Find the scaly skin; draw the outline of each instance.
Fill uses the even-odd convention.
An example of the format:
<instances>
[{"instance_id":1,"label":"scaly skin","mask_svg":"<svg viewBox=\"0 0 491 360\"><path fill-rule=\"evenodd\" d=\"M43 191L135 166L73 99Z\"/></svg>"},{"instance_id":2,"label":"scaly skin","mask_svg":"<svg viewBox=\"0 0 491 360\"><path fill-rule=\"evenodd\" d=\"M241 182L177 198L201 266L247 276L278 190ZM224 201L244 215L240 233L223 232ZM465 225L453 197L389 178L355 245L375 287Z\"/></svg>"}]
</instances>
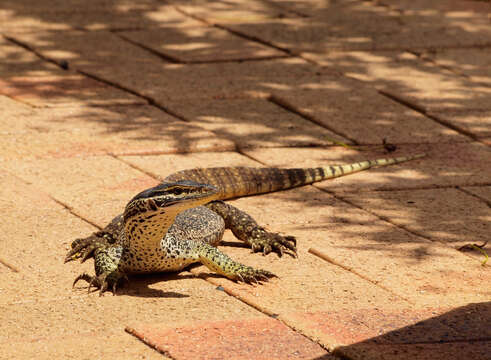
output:
<instances>
[{"instance_id":1,"label":"scaly skin","mask_svg":"<svg viewBox=\"0 0 491 360\"><path fill-rule=\"evenodd\" d=\"M119 282L127 279L126 274L179 271L193 263L200 262L211 270L233 280L241 280L248 283L260 280L266 280L275 275L265 270L257 269L236 262L214 247L221 241L225 228L231 229L235 236L250 246L254 252L261 251L265 254L274 251L281 256L284 252L296 257L296 238L268 232L247 214L221 200L287 189L353 173L375 166L385 166L419 158L425 155L365 161L348 165L300 169L256 168L234 167L184 170L168 176L162 184L142 192L133 198L127 205L123 215L119 215L104 229L86 238L74 240L65 262L80 258L82 262L94 256L96 277L83 273L74 281L84 280L95 286L100 288L100 295L110 286L114 293Z\"/></svg>"}]
</instances>

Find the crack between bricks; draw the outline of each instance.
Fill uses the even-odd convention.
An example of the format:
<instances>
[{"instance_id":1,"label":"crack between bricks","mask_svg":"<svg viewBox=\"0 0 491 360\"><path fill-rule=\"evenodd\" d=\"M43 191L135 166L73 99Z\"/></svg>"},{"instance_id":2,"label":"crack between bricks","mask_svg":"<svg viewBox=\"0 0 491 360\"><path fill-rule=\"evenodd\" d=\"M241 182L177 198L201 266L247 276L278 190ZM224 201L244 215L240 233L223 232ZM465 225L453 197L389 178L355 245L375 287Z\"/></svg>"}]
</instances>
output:
<instances>
[{"instance_id":1,"label":"crack between bricks","mask_svg":"<svg viewBox=\"0 0 491 360\"><path fill-rule=\"evenodd\" d=\"M62 201L57 199L51 195L47 194L48 197L55 202L60 205L70 213L83 221L91 225L100 230L102 230L102 227L87 218L86 218L77 212L70 206Z\"/></svg>"},{"instance_id":2,"label":"crack between bricks","mask_svg":"<svg viewBox=\"0 0 491 360\"><path fill-rule=\"evenodd\" d=\"M125 326L125 331L129 334L133 336L138 340L141 341L146 345L160 353L165 356L173 360L177 360L175 357L171 356L171 354L167 351L163 349L159 348L158 344L145 337L139 337L137 331L129 326Z\"/></svg>"},{"instance_id":3,"label":"crack between bricks","mask_svg":"<svg viewBox=\"0 0 491 360\"><path fill-rule=\"evenodd\" d=\"M221 284L212 277L204 276L192 270L190 271L195 274L199 278L215 286L220 286L226 294L235 298L245 304L253 308L261 313L266 315L278 321L295 332L304 337L310 341L318 344L319 345L330 354L331 354L330 350L323 344L314 338L306 334L300 329L290 324L290 322L285 319L279 314L273 312L267 309L253 301L243 296L237 291Z\"/></svg>"},{"instance_id":4,"label":"crack between bricks","mask_svg":"<svg viewBox=\"0 0 491 360\"><path fill-rule=\"evenodd\" d=\"M423 106L413 102L412 101L394 93L381 89L376 89L380 94L394 101L412 109L418 112L436 122L461 134L470 138L475 141L481 142L479 138L474 134L434 114Z\"/></svg>"},{"instance_id":5,"label":"crack between bricks","mask_svg":"<svg viewBox=\"0 0 491 360\"><path fill-rule=\"evenodd\" d=\"M484 203L489 207L491 207L491 201L490 201L483 197L477 194L475 194L460 186L456 186L456 189L466 194L475 198ZM483 186L477 185L464 185L467 187L478 187L491 186L491 184L487 184Z\"/></svg>"},{"instance_id":6,"label":"crack between bricks","mask_svg":"<svg viewBox=\"0 0 491 360\"><path fill-rule=\"evenodd\" d=\"M174 6L175 10L183 15L193 19L201 22L207 25L223 30L241 38L261 44L275 49L281 51L290 56L294 55L291 50L286 48L280 47L268 42L254 36L251 36L238 31L232 29L224 25L208 21L207 19L201 17L194 14L191 14L177 6Z\"/></svg>"},{"instance_id":7,"label":"crack between bricks","mask_svg":"<svg viewBox=\"0 0 491 360\"><path fill-rule=\"evenodd\" d=\"M403 225L395 223L387 217L379 215L372 211L356 204L342 196L342 195L326 189L312 185L316 188L331 195L336 199L355 207L374 216L380 220L398 228L410 234L423 239L431 243L437 243L455 251L460 254L476 261L481 261L473 256L464 252L462 252L444 242L437 239L434 239L418 232L410 229Z\"/></svg>"},{"instance_id":8,"label":"crack between bricks","mask_svg":"<svg viewBox=\"0 0 491 360\"><path fill-rule=\"evenodd\" d=\"M491 186L491 183L482 182L484 183L476 183L461 185L437 185L439 184L425 186L425 185L418 186L404 187L382 188L377 188L366 190L361 190L357 193L380 192L403 191L421 190L444 189L458 189L460 186L479 187ZM342 196L345 191L330 190L335 194ZM352 190L350 193L353 194Z\"/></svg>"},{"instance_id":9,"label":"crack between bricks","mask_svg":"<svg viewBox=\"0 0 491 360\"><path fill-rule=\"evenodd\" d=\"M360 273L351 267L343 264L337 261L329 256L323 252L314 248L309 248L308 252L313 255L335 266L339 267L372 284L388 292L392 295L407 302L412 305L415 305L415 303L407 298L404 297L396 293L390 289L380 284L380 282L372 279Z\"/></svg>"},{"instance_id":10,"label":"crack between bricks","mask_svg":"<svg viewBox=\"0 0 491 360\"><path fill-rule=\"evenodd\" d=\"M174 57L167 54L162 53L150 47L143 44L137 42L127 37L122 34L115 32L113 32L116 36L125 41L146 51L154 55L167 62L172 63L182 64L183 62L177 58Z\"/></svg>"},{"instance_id":11,"label":"crack between bricks","mask_svg":"<svg viewBox=\"0 0 491 360\"><path fill-rule=\"evenodd\" d=\"M216 64L214 63L236 63L256 61L266 61L278 59L287 58L287 55L276 55L248 58L247 57L243 58L219 59L215 60L183 60L173 56L160 51L156 50L151 47L133 40L125 35L115 32L114 34L123 40L148 52L160 58L168 63L187 65Z\"/></svg>"},{"instance_id":12,"label":"crack between bricks","mask_svg":"<svg viewBox=\"0 0 491 360\"><path fill-rule=\"evenodd\" d=\"M303 112L282 98L272 94L267 97L267 100L276 105L303 118L304 119L324 128L341 137L350 141L355 145L360 145L355 139L351 138L342 132L327 125L319 121L314 117L310 115Z\"/></svg>"},{"instance_id":13,"label":"crack between bricks","mask_svg":"<svg viewBox=\"0 0 491 360\"><path fill-rule=\"evenodd\" d=\"M21 273L20 272L17 267L11 264L5 260L1 258L0 259L0 264L4 265L7 268L13 272L17 273Z\"/></svg>"},{"instance_id":14,"label":"crack between bricks","mask_svg":"<svg viewBox=\"0 0 491 360\"><path fill-rule=\"evenodd\" d=\"M164 181L162 177L150 171L148 171L120 157L122 155L118 155L111 153L112 154L107 154L116 160L121 162L130 167L140 172L141 172L150 177L161 182Z\"/></svg>"},{"instance_id":15,"label":"crack between bricks","mask_svg":"<svg viewBox=\"0 0 491 360\"><path fill-rule=\"evenodd\" d=\"M77 69L76 71L81 74L92 79L110 86L129 93L137 97L139 97L147 101L149 105L153 106L166 113L184 122L190 122L179 115L175 113L171 110L157 102L156 100L149 96L142 94L137 91L133 90L122 85L82 70Z\"/></svg>"}]
</instances>

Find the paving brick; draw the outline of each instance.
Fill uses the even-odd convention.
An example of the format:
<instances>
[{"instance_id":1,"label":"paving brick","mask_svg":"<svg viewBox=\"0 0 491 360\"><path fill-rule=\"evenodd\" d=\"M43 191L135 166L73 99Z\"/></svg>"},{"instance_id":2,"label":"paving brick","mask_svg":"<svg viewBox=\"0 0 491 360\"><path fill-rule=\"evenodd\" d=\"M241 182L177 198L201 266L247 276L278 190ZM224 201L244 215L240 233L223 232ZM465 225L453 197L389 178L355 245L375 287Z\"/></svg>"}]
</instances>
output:
<instances>
[{"instance_id":1,"label":"paving brick","mask_svg":"<svg viewBox=\"0 0 491 360\"><path fill-rule=\"evenodd\" d=\"M401 32L401 27L398 15L391 14L386 11L377 9L373 7L361 5L355 8L343 4L325 9L314 9L320 14L312 18L284 18L255 22L241 21L230 22L217 19L220 24L232 30L250 37L256 38L274 46L289 50L295 53L306 51L321 52L336 49L363 49L400 47L398 36L390 37L382 34L397 34Z\"/></svg>"},{"instance_id":2,"label":"paving brick","mask_svg":"<svg viewBox=\"0 0 491 360\"><path fill-rule=\"evenodd\" d=\"M266 21L270 21L274 19L286 17L294 17L296 16L281 8L273 6L268 2L252 0L245 3L239 0L232 0L225 2L209 2L191 1L184 4L180 1L172 1L180 10L190 15L206 21L211 24L224 23L236 23Z\"/></svg>"},{"instance_id":3,"label":"paving brick","mask_svg":"<svg viewBox=\"0 0 491 360\"><path fill-rule=\"evenodd\" d=\"M438 119L464 130L481 140L490 139L491 137L491 110L476 110L463 109L459 110L452 110L438 111L434 113L429 113Z\"/></svg>"},{"instance_id":4,"label":"paving brick","mask_svg":"<svg viewBox=\"0 0 491 360\"><path fill-rule=\"evenodd\" d=\"M476 0L477 1L467 1L463 2L456 0L442 0L434 4L430 4L423 0L394 0L389 1L379 1L391 7L399 9L408 12L417 12L422 15L427 14L432 14L436 15L445 14L451 15L455 12L455 16L459 15L462 17L475 17L480 16L484 18L486 17L487 12L491 11L491 7L488 3Z\"/></svg>"},{"instance_id":5,"label":"paving brick","mask_svg":"<svg viewBox=\"0 0 491 360\"><path fill-rule=\"evenodd\" d=\"M146 105L133 106L87 107L62 107L32 110L28 113L16 115L13 125L0 130L0 138L4 146L1 158L6 159L33 157L50 157L57 158L105 154L158 153L169 153L214 150L230 150L235 148L235 144L199 127L175 118L154 107Z\"/></svg>"},{"instance_id":6,"label":"paving brick","mask_svg":"<svg viewBox=\"0 0 491 360\"><path fill-rule=\"evenodd\" d=\"M314 335L316 339L321 339L322 343L332 344L332 349L345 344L356 344L364 341L377 344L411 343L424 342L439 342L459 338L459 334L447 326L435 316L444 312L440 309L418 308L412 308L387 310L378 308L364 309L352 309L348 311L336 311L297 313L288 313L288 320L295 326L301 326L309 329Z\"/></svg>"},{"instance_id":7,"label":"paving brick","mask_svg":"<svg viewBox=\"0 0 491 360\"><path fill-rule=\"evenodd\" d=\"M227 358L231 356L235 359L310 359L314 358L333 359L322 347L290 329L279 321L274 319L261 317L260 318L237 321L204 322L185 327L171 327L159 324L142 324L126 329L131 333L161 352L169 355L174 359L187 359L191 358L208 359Z\"/></svg>"},{"instance_id":8,"label":"paving brick","mask_svg":"<svg viewBox=\"0 0 491 360\"><path fill-rule=\"evenodd\" d=\"M27 9L32 12L57 12L61 10L66 11L71 10L75 7L78 11L97 10L104 10L109 11L118 8L122 11L129 11L159 5L159 0L143 0L138 2L138 4L112 0L101 0L93 4L88 4L83 1L77 0L54 0L47 3L42 1L28 0L19 0L17 1L10 1L4 6L8 9L17 12L27 12Z\"/></svg>"},{"instance_id":9,"label":"paving brick","mask_svg":"<svg viewBox=\"0 0 491 360\"><path fill-rule=\"evenodd\" d=\"M197 27L187 27L178 31L174 29L165 29L125 32L119 33L124 37L136 43L140 44L168 57L175 59L180 62L210 62L221 61L261 59L279 56L285 56L284 53L269 47L242 38L220 29L214 27L204 26Z\"/></svg>"},{"instance_id":10,"label":"paving brick","mask_svg":"<svg viewBox=\"0 0 491 360\"><path fill-rule=\"evenodd\" d=\"M352 77L365 81L389 94L425 111L444 116L448 111L477 110L482 111L490 109L489 97L491 93L491 88L483 84L477 83L443 68L434 63L426 61L411 53L393 51L395 52L356 52L340 53L306 56L326 66L333 67Z\"/></svg>"},{"instance_id":11,"label":"paving brick","mask_svg":"<svg viewBox=\"0 0 491 360\"><path fill-rule=\"evenodd\" d=\"M46 57L60 64L63 60L70 67L79 70L86 70L96 67L119 69L126 71L131 64L140 68L148 66L148 63L155 63L160 64L162 59L151 53L120 38L117 34L106 31L77 31L49 32L40 31L32 33L15 33L10 36L14 39L28 45ZM105 44L103 49L99 48L101 43Z\"/></svg>"},{"instance_id":12,"label":"paving brick","mask_svg":"<svg viewBox=\"0 0 491 360\"><path fill-rule=\"evenodd\" d=\"M119 85L151 98L163 106L168 107L170 102L183 99L204 98L230 98L260 96L265 96L275 89L289 89L304 84L317 83L323 74L300 58L288 58L263 61L229 62L197 65L169 64L156 56L109 33L104 32L82 33L78 32L48 33L41 32L37 34L15 34L15 38L31 46L48 58L57 61L65 60L74 68ZM108 53L100 51L99 46L101 42L108 43ZM140 76L141 68L145 68L145 76ZM115 67L116 62L121 66Z\"/></svg>"},{"instance_id":13,"label":"paving brick","mask_svg":"<svg viewBox=\"0 0 491 360\"><path fill-rule=\"evenodd\" d=\"M270 265L264 265L264 258L254 258L250 255L244 255L244 249L223 248L228 254L242 262L254 266L269 269L280 276L280 280L273 280L261 286L251 287L239 284L233 284L222 278L207 277L207 280L224 288L226 292L259 309L278 318L293 328L330 349L337 345L353 343L360 334L371 334L365 324L353 323L351 309L355 308L366 312L380 307L384 308L401 309L410 307L408 303L359 278L352 274L306 254L301 251L300 256L301 261L297 262L288 259L282 260L283 264L274 264L279 261L270 260ZM328 322L338 319L337 324L347 327L336 331L332 329L327 331L319 324L309 318L308 314L303 315L300 313L330 313L323 318ZM207 269L197 268L191 271L205 277L209 273ZM316 279L314 284L311 279ZM350 332L353 336L346 335Z\"/></svg>"},{"instance_id":14,"label":"paving brick","mask_svg":"<svg viewBox=\"0 0 491 360\"><path fill-rule=\"evenodd\" d=\"M302 0L298 1L294 0L269 0L268 3L280 8L284 9L300 17L314 17L320 15L321 11L323 16L325 13L330 11L335 12L336 9L345 5L350 5L358 1L348 0L341 2L327 2L320 0Z\"/></svg>"},{"instance_id":15,"label":"paving brick","mask_svg":"<svg viewBox=\"0 0 491 360\"><path fill-rule=\"evenodd\" d=\"M347 164L368 159L373 159L407 155L421 153L426 153L427 157L409 162L386 167L376 168L323 182L314 186L338 193L356 193L364 191L382 190L415 189L424 187L445 186L460 186L487 185L489 181L489 168L485 165L488 161L490 152L487 146L477 143L463 143L443 144L422 144L400 145L396 152L387 154L378 147L358 147L360 151L338 147L308 149L294 148L287 148L281 149L281 157L278 149L244 149L246 154L268 166L291 167L312 167L337 164Z\"/></svg>"},{"instance_id":16,"label":"paving brick","mask_svg":"<svg viewBox=\"0 0 491 360\"><path fill-rule=\"evenodd\" d=\"M5 118L9 118L15 116L19 116L28 114L32 114L33 111L31 107L23 103L14 100L4 95L0 95L0 110ZM2 123L0 130L3 134L14 129L17 130L23 129L25 123L21 121L15 121L6 122L6 121Z\"/></svg>"},{"instance_id":17,"label":"paving brick","mask_svg":"<svg viewBox=\"0 0 491 360\"><path fill-rule=\"evenodd\" d=\"M223 99L219 100L185 101L172 102L172 107L184 118L201 127L211 131L221 137L232 140L241 148L254 147L296 146L329 145L334 140L345 142L349 141L315 124L264 99Z\"/></svg>"},{"instance_id":18,"label":"paving brick","mask_svg":"<svg viewBox=\"0 0 491 360\"><path fill-rule=\"evenodd\" d=\"M428 189L420 190L360 193L355 195L346 194L342 196L349 201L392 222L431 239L445 243L452 247L458 248L469 243L486 241L489 237L490 227L489 206L483 202L456 189Z\"/></svg>"},{"instance_id":19,"label":"paving brick","mask_svg":"<svg viewBox=\"0 0 491 360\"><path fill-rule=\"evenodd\" d=\"M491 203L491 186L480 186L478 187L465 187L464 190L469 192L490 203Z\"/></svg>"},{"instance_id":20,"label":"paving brick","mask_svg":"<svg viewBox=\"0 0 491 360\"><path fill-rule=\"evenodd\" d=\"M3 38L0 38L0 56L2 56L2 62L0 65L0 77L25 76L35 76L50 75L58 73L60 70L57 66L53 64L41 59L31 52Z\"/></svg>"},{"instance_id":21,"label":"paving brick","mask_svg":"<svg viewBox=\"0 0 491 360\"><path fill-rule=\"evenodd\" d=\"M4 271L0 272L0 303L3 304L29 297L40 297L51 291L38 287L38 283L51 288L58 294L59 284L68 284L67 277L73 275L68 271L64 272L61 265L64 253L70 240L74 239L80 232L91 232L94 228L80 219L69 214L67 210L52 200L49 196L34 185L26 183L0 169L0 211L9 215L9 221L5 221L0 224L0 258L18 272ZM2 309L2 321L7 317Z\"/></svg>"},{"instance_id":22,"label":"paving brick","mask_svg":"<svg viewBox=\"0 0 491 360\"><path fill-rule=\"evenodd\" d=\"M303 60L296 58L288 58L263 61L240 62L186 65L182 64L165 64L145 63L146 77L133 75L141 68L141 64L135 63L124 69L109 67L98 67L87 69L89 73L123 86L153 99L159 104L166 107L178 100L236 98L265 97L275 89L290 89L303 84L317 83L322 74L311 67ZM179 109L169 108L175 111Z\"/></svg>"},{"instance_id":23,"label":"paving brick","mask_svg":"<svg viewBox=\"0 0 491 360\"><path fill-rule=\"evenodd\" d=\"M273 90L273 96L276 101L311 117L321 124L362 144L380 144L384 138L393 143L450 142L448 141L466 141L466 138L426 117L415 111L393 101L380 94L373 89L365 87L356 81L345 79L324 77L316 84L299 85L296 89L287 88ZM362 107L364 112L359 112Z\"/></svg>"},{"instance_id":24,"label":"paving brick","mask_svg":"<svg viewBox=\"0 0 491 360\"><path fill-rule=\"evenodd\" d=\"M20 359L34 358L39 359L52 359L53 357L67 359L113 358L152 359L168 360L169 359L143 343L120 331L93 333L71 336L66 334L47 338L38 338L34 340L0 342L0 353L11 358Z\"/></svg>"},{"instance_id":25,"label":"paving brick","mask_svg":"<svg viewBox=\"0 0 491 360\"><path fill-rule=\"evenodd\" d=\"M20 13L17 11L12 9L2 8L0 11L0 31L3 33L7 31L26 32L38 30L47 30L51 31L58 30L69 30L73 28L70 25L60 20L64 14L59 13L54 16L50 15L46 17L41 14L35 16L31 13L26 13L25 10Z\"/></svg>"},{"instance_id":26,"label":"paving brick","mask_svg":"<svg viewBox=\"0 0 491 360\"><path fill-rule=\"evenodd\" d=\"M0 310L3 325L0 334L0 352L15 357L24 357L36 351L42 351L52 355L88 357L98 353L98 357L119 354L133 357L135 353L153 355L133 341L130 336L122 336L125 323L137 321L149 323L154 322L175 326L191 324L198 320L205 321L234 320L259 316L258 312L223 293L204 281L184 272L177 276L169 275L159 275L131 278L131 287L119 289L119 296L107 296L100 298L96 293L88 294L85 286L79 285L72 291L71 284L76 275L83 271L93 272L91 260L82 266L76 263L63 264L63 257L71 240L95 229L70 213L39 190L43 185L43 181L36 181L34 185L27 184L12 176L2 172L0 176L1 188L1 210L10 214L10 221L0 224L3 244L0 256L11 260L19 269L18 273L0 272Z\"/></svg>"},{"instance_id":27,"label":"paving brick","mask_svg":"<svg viewBox=\"0 0 491 360\"><path fill-rule=\"evenodd\" d=\"M0 79L0 94L6 95L16 100L24 102L37 107L72 106L83 105L107 105L130 104L143 104L147 101L116 88L83 76L69 73L50 76L17 76Z\"/></svg>"},{"instance_id":28,"label":"paving brick","mask_svg":"<svg viewBox=\"0 0 491 360\"><path fill-rule=\"evenodd\" d=\"M221 24L243 34L295 52L309 51L317 53L327 52L334 49L353 50L373 50L406 49L437 47L488 45L490 32L485 17L472 18L473 22L467 22L461 18L436 14L418 14L406 13L402 14L398 11L392 11L386 6L376 6L371 2L344 2L335 4L307 7L299 10L311 16L307 18L286 18L253 22L247 21L241 22L239 18L233 22L216 20ZM207 15L213 19L213 14Z\"/></svg>"},{"instance_id":29,"label":"paving brick","mask_svg":"<svg viewBox=\"0 0 491 360\"><path fill-rule=\"evenodd\" d=\"M199 24L179 13L173 8L158 1L148 1L136 3L113 1L106 1L90 6L82 2L67 2L57 1L53 4L45 2L32 2L27 6L24 1L17 4L7 4L0 12L0 31L5 32L26 33L36 31L53 31L88 30L92 31L109 30L121 30L162 27L182 27Z\"/></svg>"},{"instance_id":30,"label":"paving brick","mask_svg":"<svg viewBox=\"0 0 491 360\"><path fill-rule=\"evenodd\" d=\"M112 218L122 212L128 200L132 198L135 194L147 188L155 185L157 181L110 156L99 156L14 160L4 162L2 166L10 171L15 171L16 175L28 182L35 183L37 187L71 207L85 218L89 219L101 226L105 226Z\"/></svg>"},{"instance_id":31,"label":"paving brick","mask_svg":"<svg viewBox=\"0 0 491 360\"><path fill-rule=\"evenodd\" d=\"M171 154L152 156L120 156L121 159L131 165L143 170L148 174L152 174L154 177L163 179L169 175L180 170L190 169L198 167L245 166L249 166L256 167L261 165L247 157L235 152L205 152L201 153L177 154Z\"/></svg>"},{"instance_id":32,"label":"paving brick","mask_svg":"<svg viewBox=\"0 0 491 360\"><path fill-rule=\"evenodd\" d=\"M404 360L431 360L436 359L455 360L466 359L485 360L489 358L489 350L491 347L491 342L487 341L480 341L476 342L468 342L429 344L380 345L367 344L361 343L338 349L335 353L353 360Z\"/></svg>"},{"instance_id":33,"label":"paving brick","mask_svg":"<svg viewBox=\"0 0 491 360\"><path fill-rule=\"evenodd\" d=\"M453 70L468 77L475 82L491 85L491 53L485 49L476 48L474 49L460 49L430 49L421 53L422 56L435 62L439 65Z\"/></svg>"},{"instance_id":34,"label":"paving brick","mask_svg":"<svg viewBox=\"0 0 491 360\"><path fill-rule=\"evenodd\" d=\"M311 248L323 254L328 262L340 266L421 307L458 306L464 302L481 301L488 295L485 284L488 270L479 266L479 262L466 256L447 246L420 238L380 220L364 211L340 201L312 187L307 187L277 193L238 199L231 203L253 216L261 224L271 231L297 236L299 250L307 252ZM405 215L404 219L411 219L409 227L424 227L424 220L420 221L418 209L413 209L412 213ZM448 282L448 278L461 280ZM303 204L300 212L298 204Z\"/></svg>"}]
</instances>

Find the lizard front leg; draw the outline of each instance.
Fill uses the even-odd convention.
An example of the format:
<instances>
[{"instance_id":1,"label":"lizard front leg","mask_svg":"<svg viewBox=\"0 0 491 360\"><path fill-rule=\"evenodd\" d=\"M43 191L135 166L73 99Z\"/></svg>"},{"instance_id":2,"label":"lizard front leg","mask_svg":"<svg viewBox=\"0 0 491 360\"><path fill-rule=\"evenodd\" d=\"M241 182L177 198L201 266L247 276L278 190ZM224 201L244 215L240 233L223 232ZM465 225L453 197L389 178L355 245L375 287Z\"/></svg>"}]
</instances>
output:
<instances>
[{"instance_id":1,"label":"lizard front leg","mask_svg":"<svg viewBox=\"0 0 491 360\"><path fill-rule=\"evenodd\" d=\"M227 203L220 201L214 201L205 205L210 209L218 214L224 219L226 228L230 229L236 237L251 246L253 252L262 251L264 255L268 254L272 251L276 251L280 257L284 252L296 258L296 238L292 236L283 236L279 234L266 231L263 227L259 226L255 220L251 216L237 208Z\"/></svg>"},{"instance_id":2,"label":"lizard front leg","mask_svg":"<svg viewBox=\"0 0 491 360\"><path fill-rule=\"evenodd\" d=\"M105 247L115 243L122 228L122 221L123 223L122 215L118 215L102 230L98 231L87 237L74 240L71 245L71 250L69 250L65 258L65 263L80 258L82 263L89 258L93 256L96 249Z\"/></svg>"},{"instance_id":3,"label":"lizard front leg","mask_svg":"<svg viewBox=\"0 0 491 360\"><path fill-rule=\"evenodd\" d=\"M89 284L88 289L89 293L92 286L93 285L99 288L99 294L101 297L110 285L113 294L115 294L118 283L122 280L128 281L126 274L119 269L118 266L123 250L121 245L109 245L107 246L102 246L95 249L94 254L95 276L84 273L78 276L74 281L73 286L80 280L86 280Z\"/></svg>"},{"instance_id":4,"label":"lizard front leg","mask_svg":"<svg viewBox=\"0 0 491 360\"><path fill-rule=\"evenodd\" d=\"M238 262L232 259L227 255L219 250L215 247L206 243L202 242L196 245L195 252L199 261L211 270L222 275L223 275L232 280L238 281L239 280L248 283L257 282L262 280L266 281L270 278L277 276L268 271L260 269L256 269Z\"/></svg>"}]
</instances>

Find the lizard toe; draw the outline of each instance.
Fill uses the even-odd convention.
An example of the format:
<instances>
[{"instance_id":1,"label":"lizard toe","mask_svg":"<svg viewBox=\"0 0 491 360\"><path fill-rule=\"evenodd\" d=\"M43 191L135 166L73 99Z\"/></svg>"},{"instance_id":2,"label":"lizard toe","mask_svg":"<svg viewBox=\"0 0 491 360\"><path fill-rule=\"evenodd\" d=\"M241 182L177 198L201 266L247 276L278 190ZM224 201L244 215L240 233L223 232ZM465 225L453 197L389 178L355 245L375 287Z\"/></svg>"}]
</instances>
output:
<instances>
[{"instance_id":1,"label":"lizard toe","mask_svg":"<svg viewBox=\"0 0 491 360\"><path fill-rule=\"evenodd\" d=\"M110 273L105 273L95 276L84 273L80 275L75 279L73 283L73 287L81 280L88 282L88 287L87 291L90 293L91 288L93 286L99 289L99 296L103 296L104 292L108 290L109 286L111 286L111 290L114 296L116 292L118 285L121 281L128 282L128 278L125 273L115 272Z\"/></svg>"},{"instance_id":2,"label":"lizard toe","mask_svg":"<svg viewBox=\"0 0 491 360\"><path fill-rule=\"evenodd\" d=\"M297 257L296 238L292 236L283 236L279 234L275 233L271 233L261 229L261 232L253 238L249 240L253 252L262 251L263 255L267 255L274 251L280 258L283 254L287 254L295 258Z\"/></svg>"}]
</instances>

